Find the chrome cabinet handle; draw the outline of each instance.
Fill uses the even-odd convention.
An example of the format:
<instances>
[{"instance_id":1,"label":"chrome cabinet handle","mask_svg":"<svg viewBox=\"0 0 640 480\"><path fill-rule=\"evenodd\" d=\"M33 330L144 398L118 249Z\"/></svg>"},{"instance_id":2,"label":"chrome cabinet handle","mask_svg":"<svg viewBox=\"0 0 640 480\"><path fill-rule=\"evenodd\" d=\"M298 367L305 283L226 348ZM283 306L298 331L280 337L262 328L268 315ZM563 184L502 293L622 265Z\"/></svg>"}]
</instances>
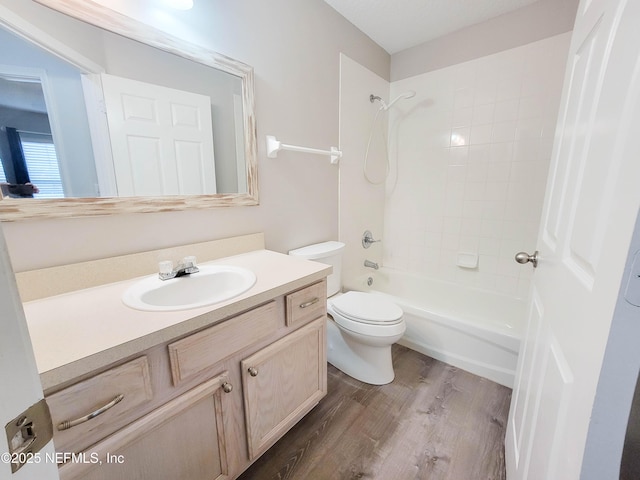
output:
<instances>
[{"instance_id":1,"label":"chrome cabinet handle","mask_svg":"<svg viewBox=\"0 0 640 480\"><path fill-rule=\"evenodd\" d=\"M226 382L222 384L222 388L225 393L230 393L233 389L233 388L232 384Z\"/></svg>"},{"instance_id":2,"label":"chrome cabinet handle","mask_svg":"<svg viewBox=\"0 0 640 480\"><path fill-rule=\"evenodd\" d=\"M320 301L320 298L318 297L314 297L314 298L306 302L299 305L299 308L306 308Z\"/></svg>"},{"instance_id":3,"label":"chrome cabinet handle","mask_svg":"<svg viewBox=\"0 0 640 480\"><path fill-rule=\"evenodd\" d=\"M530 255L526 252L518 252L515 256L515 261L521 264L527 264L525 263L531 262L533 266L533 268L536 268L538 263L538 253L540 253L536 250L533 255Z\"/></svg>"},{"instance_id":4,"label":"chrome cabinet handle","mask_svg":"<svg viewBox=\"0 0 640 480\"><path fill-rule=\"evenodd\" d=\"M113 407L124 399L124 394L118 394L115 398L105 405L90 413L89 414L74 420L66 420L60 423L57 427L59 431L66 430L83 423L104 413Z\"/></svg>"},{"instance_id":5,"label":"chrome cabinet handle","mask_svg":"<svg viewBox=\"0 0 640 480\"><path fill-rule=\"evenodd\" d=\"M256 377L258 375L258 371L257 369L253 367L249 367L248 370L249 374L253 377Z\"/></svg>"}]
</instances>

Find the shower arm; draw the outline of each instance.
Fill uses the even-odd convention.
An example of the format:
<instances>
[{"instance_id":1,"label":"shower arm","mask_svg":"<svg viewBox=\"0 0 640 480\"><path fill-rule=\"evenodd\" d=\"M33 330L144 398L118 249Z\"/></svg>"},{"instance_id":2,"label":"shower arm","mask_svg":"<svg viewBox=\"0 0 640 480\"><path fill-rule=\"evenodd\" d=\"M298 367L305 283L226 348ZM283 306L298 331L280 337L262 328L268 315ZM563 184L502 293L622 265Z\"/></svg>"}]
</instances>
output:
<instances>
[{"instance_id":1,"label":"shower arm","mask_svg":"<svg viewBox=\"0 0 640 480\"><path fill-rule=\"evenodd\" d=\"M386 111L390 109L395 103L402 99L408 99L414 97L417 92L410 90L399 95L387 104L381 97L376 95L370 94L369 99L371 103L374 103L376 100L380 102L382 110Z\"/></svg>"}]
</instances>

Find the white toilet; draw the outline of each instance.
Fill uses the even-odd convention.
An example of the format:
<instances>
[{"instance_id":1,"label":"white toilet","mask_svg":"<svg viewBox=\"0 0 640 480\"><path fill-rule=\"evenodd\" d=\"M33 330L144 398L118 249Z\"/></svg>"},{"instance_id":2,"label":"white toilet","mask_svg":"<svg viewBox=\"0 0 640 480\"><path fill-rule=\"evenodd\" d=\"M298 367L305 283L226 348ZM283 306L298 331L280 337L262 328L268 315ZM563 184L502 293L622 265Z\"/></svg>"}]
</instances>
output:
<instances>
[{"instance_id":1,"label":"white toilet","mask_svg":"<svg viewBox=\"0 0 640 480\"><path fill-rule=\"evenodd\" d=\"M288 254L334 266L333 273L327 278L328 312L331 318L327 318L327 353L329 363L354 378L369 384L381 385L393 382L394 376L390 346L401 338L406 328L402 309L393 303L369 293L351 291L341 294L341 265L344 242L329 241L292 250Z\"/></svg>"}]
</instances>

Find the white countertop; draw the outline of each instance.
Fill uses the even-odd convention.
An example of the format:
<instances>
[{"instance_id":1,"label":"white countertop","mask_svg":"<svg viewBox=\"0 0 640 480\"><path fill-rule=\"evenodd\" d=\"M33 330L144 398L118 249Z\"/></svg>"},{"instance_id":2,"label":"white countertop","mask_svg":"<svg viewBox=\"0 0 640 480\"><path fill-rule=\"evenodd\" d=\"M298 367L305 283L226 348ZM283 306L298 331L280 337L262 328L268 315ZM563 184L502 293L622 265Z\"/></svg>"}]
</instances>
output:
<instances>
[{"instance_id":1,"label":"white countertop","mask_svg":"<svg viewBox=\"0 0 640 480\"><path fill-rule=\"evenodd\" d=\"M45 390L177 337L210 325L310 283L321 279L331 273L330 266L266 250L258 250L213 261L205 264L235 265L248 268L256 274L257 280L253 287L241 295L215 305L173 312L152 312L135 310L123 305L121 298L124 291L139 279L118 282L24 303L24 309L39 372Z\"/></svg>"}]
</instances>

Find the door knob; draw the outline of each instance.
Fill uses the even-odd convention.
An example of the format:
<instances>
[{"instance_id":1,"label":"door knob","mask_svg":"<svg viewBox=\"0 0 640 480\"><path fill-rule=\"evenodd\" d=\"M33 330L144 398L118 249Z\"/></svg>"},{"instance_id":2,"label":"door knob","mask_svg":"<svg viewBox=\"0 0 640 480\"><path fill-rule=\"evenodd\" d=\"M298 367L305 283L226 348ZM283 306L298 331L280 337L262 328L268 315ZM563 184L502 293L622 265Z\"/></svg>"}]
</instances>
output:
<instances>
[{"instance_id":1,"label":"door knob","mask_svg":"<svg viewBox=\"0 0 640 480\"><path fill-rule=\"evenodd\" d=\"M529 255L527 252L518 252L515 256L515 261L521 264L527 264L525 263L531 262L534 268L538 267L537 266L538 260L538 253L540 253L536 250L533 255Z\"/></svg>"}]
</instances>

